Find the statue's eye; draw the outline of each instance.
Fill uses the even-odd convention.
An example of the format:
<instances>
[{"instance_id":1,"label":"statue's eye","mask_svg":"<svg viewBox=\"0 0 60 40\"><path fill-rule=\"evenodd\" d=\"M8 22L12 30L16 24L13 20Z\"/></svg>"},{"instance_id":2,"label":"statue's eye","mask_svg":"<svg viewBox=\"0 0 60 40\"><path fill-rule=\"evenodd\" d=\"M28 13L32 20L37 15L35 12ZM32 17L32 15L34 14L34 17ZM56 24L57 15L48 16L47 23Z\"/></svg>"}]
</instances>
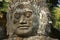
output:
<instances>
[{"instance_id":1,"label":"statue's eye","mask_svg":"<svg viewBox=\"0 0 60 40\"><path fill-rule=\"evenodd\" d=\"M21 18L20 17L20 13L15 13L14 17L17 19Z\"/></svg>"},{"instance_id":2,"label":"statue's eye","mask_svg":"<svg viewBox=\"0 0 60 40\"><path fill-rule=\"evenodd\" d=\"M25 17L29 18L32 14L32 12L26 12L24 13Z\"/></svg>"}]
</instances>

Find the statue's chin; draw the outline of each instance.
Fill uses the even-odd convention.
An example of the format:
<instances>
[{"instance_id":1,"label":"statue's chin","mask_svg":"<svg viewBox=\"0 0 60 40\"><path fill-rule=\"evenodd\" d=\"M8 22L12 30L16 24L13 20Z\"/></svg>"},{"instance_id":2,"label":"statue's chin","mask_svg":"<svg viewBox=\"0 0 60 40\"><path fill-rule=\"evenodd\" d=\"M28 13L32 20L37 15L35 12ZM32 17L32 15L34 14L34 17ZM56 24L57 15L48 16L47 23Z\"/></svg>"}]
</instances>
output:
<instances>
[{"instance_id":1,"label":"statue's chin","mask_svg":"<svg viewBox=\"0 0 60 40\"><path fill-rule=\"evenodd\" d=\"M25 34L25 36L30 34L32 30L31 28L25 29L19 29L19 28L15 30L15 34L19 35L20 36L24 36Z\"/></svg>"}]
</instances>

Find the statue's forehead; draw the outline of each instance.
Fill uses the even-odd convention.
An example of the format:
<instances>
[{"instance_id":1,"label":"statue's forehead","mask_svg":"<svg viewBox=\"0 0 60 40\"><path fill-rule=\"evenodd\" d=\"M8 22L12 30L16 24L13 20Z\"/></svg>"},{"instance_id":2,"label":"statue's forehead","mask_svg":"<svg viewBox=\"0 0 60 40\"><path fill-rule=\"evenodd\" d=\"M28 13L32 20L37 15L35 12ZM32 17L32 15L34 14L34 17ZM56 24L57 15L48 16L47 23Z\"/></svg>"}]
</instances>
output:
<instances>
[{"instance_id":1,"label":"statue's forehead","mask_svg":"<svg viewBox=\"0 0 60 40\"><path fill-rule=\"evenodd\" d=\"M30 4L30 1L26 1L28 2L24 2L20 3L25 5L26 4Z\"/></svg>"},{"instance_id":2,"label":"statue's forehead","mask_svg":"<svg viewBox=\"0 0 60 40\"><path fill-rule=\"evenodd\" d=\"M17 5L15 11L18 12L24 12L28 11L32 12L31 7L31 5L29 1L27 2L22 2Z\"/></svg>"},{"instance_id":3,"label":"statue's forehead","mask_svg":"<svg viewBox=\"0 0 60 40\"><path fill-rule=\"evenodd\" d=\"M29 2L20 2L22 3L19 2L16 7L17 8L22 8L20 9L25 8L30 8L31 7L31 3Z\"/></svg>"}]
</instances>

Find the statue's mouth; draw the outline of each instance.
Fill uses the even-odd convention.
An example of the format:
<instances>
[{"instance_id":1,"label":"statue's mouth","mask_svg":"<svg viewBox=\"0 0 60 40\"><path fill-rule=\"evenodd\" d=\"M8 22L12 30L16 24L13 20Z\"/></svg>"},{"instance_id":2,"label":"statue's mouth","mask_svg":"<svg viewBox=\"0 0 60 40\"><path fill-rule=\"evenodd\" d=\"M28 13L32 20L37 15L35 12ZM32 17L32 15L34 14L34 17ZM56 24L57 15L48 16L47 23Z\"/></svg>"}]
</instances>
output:
<instances>
[{"instance_id":1,"label":"statue's mouth","mask_svg":"<svg viewBox=\"0 0 60 40\"><path fill-rule=\"evenodd\" d=\"M30 27L28 26L24 25L26 26L20 26L17 28L22 29L28 29Z\"/></svg>"}]
</instances>

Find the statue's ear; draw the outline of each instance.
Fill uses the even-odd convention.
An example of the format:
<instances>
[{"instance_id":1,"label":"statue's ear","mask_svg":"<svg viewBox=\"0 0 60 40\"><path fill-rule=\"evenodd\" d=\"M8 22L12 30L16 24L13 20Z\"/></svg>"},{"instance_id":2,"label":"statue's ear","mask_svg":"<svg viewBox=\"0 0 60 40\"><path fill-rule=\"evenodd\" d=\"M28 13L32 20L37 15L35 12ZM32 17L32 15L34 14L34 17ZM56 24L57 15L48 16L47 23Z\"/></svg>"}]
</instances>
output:
<instances>
[{"instance_id":1,"label":"statue's ear","mask_svg":"<svg viewBox=\"0 0 60 40\"><path fill-rule=\"evenodd\" d=\"M7 22L6 27L7 31L7 35L11 35L13 30L12 31L11 19L10 17L12 16L9 14L12 14L8 12L6 16L7 18Z\"/></svg>"}]
</instances>

